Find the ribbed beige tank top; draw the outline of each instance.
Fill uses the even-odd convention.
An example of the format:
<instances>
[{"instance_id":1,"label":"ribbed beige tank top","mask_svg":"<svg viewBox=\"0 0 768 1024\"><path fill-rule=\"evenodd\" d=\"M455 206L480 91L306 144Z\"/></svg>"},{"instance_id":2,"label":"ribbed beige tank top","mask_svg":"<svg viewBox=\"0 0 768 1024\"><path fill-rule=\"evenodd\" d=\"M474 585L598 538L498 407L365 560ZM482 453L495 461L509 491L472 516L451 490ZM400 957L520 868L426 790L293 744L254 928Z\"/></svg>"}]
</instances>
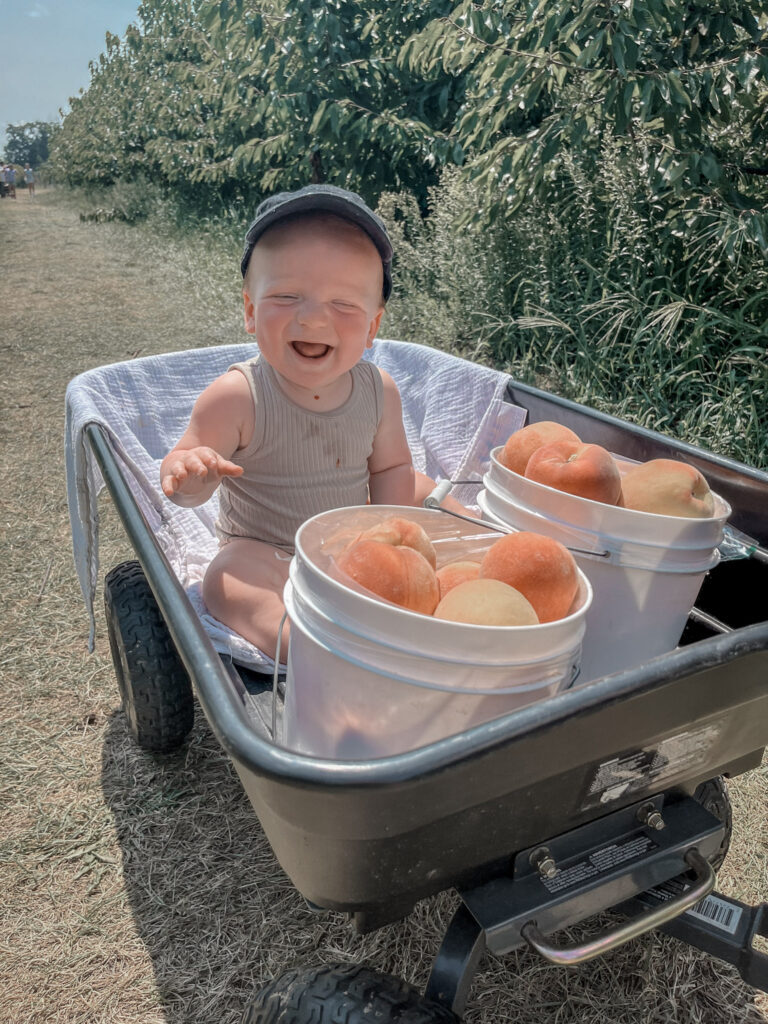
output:
<instances>
[{"instance_id":1,"label":"ribbed beige tank top","mask_svg":"<svg viewBox=\"0 0 768 1024\"><path fill-rule=\"evenodd\" d=\"M234 454L231 460L245 469L241 477L223 479L220 489L220 506L217 530L220 540L240 536L250 537L293 551L295 532L309 517L332 508L365 504L368 497L368 461L382 413L383 386L380 373L374 365L363 360L352 369L352 391L346 402L336 410L315 413L296 404L281 391L273 368L258 356L229 368L241 371L249 382L254 404L254 434L248 446Z\"/></svg>"}]
</instances>

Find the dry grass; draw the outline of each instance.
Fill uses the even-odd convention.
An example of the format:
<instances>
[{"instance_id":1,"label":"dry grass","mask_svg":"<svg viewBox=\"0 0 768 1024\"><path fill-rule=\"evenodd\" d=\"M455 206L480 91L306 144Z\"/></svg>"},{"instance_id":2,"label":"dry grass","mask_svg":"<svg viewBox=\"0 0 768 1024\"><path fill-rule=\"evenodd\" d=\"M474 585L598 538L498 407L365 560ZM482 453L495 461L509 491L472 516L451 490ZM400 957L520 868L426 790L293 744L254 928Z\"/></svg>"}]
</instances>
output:
<instances>
[{"instance_id":1,"label":"dry grass","mask_svg":"<svg viewBox=\"0 0 768 1024\"><path fill-rule=\"evenodd\" d=\"M0 775L4 822L0 852L0 952L1 1018L15 1024L230 1024L239 1020L250 991L296 961L362 961L422 984L456 900L449 894L418 907L408 920L364 937L354 936L341 915L313 916L280 869L237 780L204 721L197 722L189 744L175 756L155 759L137 750L125 730L101 618L94 655L86 652L87 624L72 565L62 459L64 389L70 377L91 366L130 357L240 338L236 280L210 256L119 225L84 225L62 197L42 191L34 202L0 202L3 251L0 401L2 405L2 615ZM653 936L573 973L549 966L529 953L485 961L473 990L467 1022L528 1024L642 1024L741 1024L768 1020L768 1000L743 984L733 969L672 940ZM719 883L723 891L751 902L768 898L766 830L768 786L766 766L731 783L736 818L733 846ZM107 502L103 504L102 540L105 567L132 555Z\"/></svg>"}]
</instances>

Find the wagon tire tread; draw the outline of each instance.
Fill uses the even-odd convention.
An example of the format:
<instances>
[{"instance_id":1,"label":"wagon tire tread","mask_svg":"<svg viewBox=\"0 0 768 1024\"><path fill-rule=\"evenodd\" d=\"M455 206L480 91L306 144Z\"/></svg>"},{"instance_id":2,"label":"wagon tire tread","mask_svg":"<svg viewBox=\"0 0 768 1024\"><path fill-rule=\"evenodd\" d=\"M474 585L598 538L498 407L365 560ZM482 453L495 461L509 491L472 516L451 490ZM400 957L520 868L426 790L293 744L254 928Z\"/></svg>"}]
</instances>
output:
<instances>
[{"instance_id":1,"label":"wagon tire tread","mask_svg":"<svg viewBox=\"0 0 768 1024\"><path fill-rule=\"evenodd\" d=\"M413 986L398 978L360 965L335 964L305 969L288 970L259 991L246 1009L243 1024L388 1024L459 1024L460 1018L443 1006L425 998Z\"/></svg>"},{"instance_id":2,"label":"wagon tire tread","mask_svg":"<svg viewBox=\"0 0 768 1024\"><path fill-rule=\"evenodd\" d=\"M733 826L733 813L732 806L725 781L722 776L718 776L699 784L692 797L725 824L725 833L719 849L709 859L711 865L715 871L719 870L726 858L730 844Z\"/></svg>"},{"instance_id":3,"label":"wagon tire tread","mask_svg":"<svg viewBox=\"0 0 768 1024\"><path fill-rule=\"evenodd\" d=\"M194 700L190 680L169 633L164 619L141 566L136 560L120 563L106 575L104 583L104 601L112 659L129 727L138 745L145 750L157 753L171 752L181 745L192 728L194 717Z\"/></svg>"}]
</instances>

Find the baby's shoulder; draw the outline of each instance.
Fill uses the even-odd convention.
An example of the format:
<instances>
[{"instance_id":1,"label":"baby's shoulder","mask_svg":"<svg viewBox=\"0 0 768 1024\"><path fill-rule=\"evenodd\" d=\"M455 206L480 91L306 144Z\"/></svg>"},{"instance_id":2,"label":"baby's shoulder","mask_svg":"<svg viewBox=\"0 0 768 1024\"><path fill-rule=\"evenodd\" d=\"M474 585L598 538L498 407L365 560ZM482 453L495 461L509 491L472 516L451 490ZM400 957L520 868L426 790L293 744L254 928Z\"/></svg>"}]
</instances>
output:
<instances>
[{"instance_id":1,"label":"baby's shoulder","mask_svg":"<svg viewBox=\"0 0 768 1024\"><path fill-rule=\"evenodd\" d=\"M232 367L213 380L203 392L197 401L194 414L198 422L206 425L207 430L217 430L225 426L227 430L233 430L237 432L236 449L242 449L248 445L253 434L254 422L253 402L249 385L242 372Z\"/></svg>"},{"instance_id":2,"label":"baby's shoulder","mask_svg":"<svg viewBox=\"0 0 768 1024\"><path fill-rule=\"evenodd\" d=\"M219 408L229 411L250 399L250 391L248 383L243 373L236 369L230 368L217 377L206 387L198 398L197 405L207 409Z\"/></svg>"},{"instance_id":3,"label":"baby's shoulder","mask_svg":"<svg viewBox=\"0 0 768 1024\"><path fill-rule=\"evenodd\" d=\"M393 391L398 392L398 388L396 383L392 376L385 370L372 363L369 363L375 374L374 379L377 381L384 392Z\"/></svg>"},{"instance_id":4,"label":"baby's shoulder","mask_svg":"<svg viewBox=\"0 0 768 1024\"><path fill-rule=\"evenodd\" d=\"M367 359L360 359L351 370L353 374L364 378L371 381L376 388L393 386L394 382L391 376L384 370L371 360Z\"/></svg>"}]
</instances>

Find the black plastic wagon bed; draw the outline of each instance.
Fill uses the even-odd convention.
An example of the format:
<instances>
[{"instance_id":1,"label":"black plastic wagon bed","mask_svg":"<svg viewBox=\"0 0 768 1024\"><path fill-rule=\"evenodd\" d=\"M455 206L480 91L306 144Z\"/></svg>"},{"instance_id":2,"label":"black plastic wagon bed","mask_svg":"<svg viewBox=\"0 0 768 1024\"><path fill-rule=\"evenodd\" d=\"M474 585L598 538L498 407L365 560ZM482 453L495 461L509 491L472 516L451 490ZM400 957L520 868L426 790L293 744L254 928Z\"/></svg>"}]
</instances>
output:
<instances>
[{"instance_id":1,"label":"black plastic wagon bed","mask_svg":"<svg viewBox=\"0 0 768 1024\"><path fill-rule=\"evenodd\" d=\"M103 428L92 423L85 432L141 566L130 570L148 582L161 619L184 666L162 669L178 689L183 720L187 674L213 731L231 759L280 863L302 895L319 907L349 912L362 931L406 915L417 900L455 886L464 901L443 942L424 999L403 995L411 1015L373 1018L409 1021L452 1020L460 1013L477 959L486 947L500 954L528 942L553 962L578 963L656 925L735 964L749 984L768 990L768 957L752 948L755 934L768 935L767 905L752 909L710 891L730 835L729 805L720 777L740 774L760 765L768 732L768 474L514 382L509 385L509 401L528 410L529 422L553 418L573 428L584 439L636 460L676 455L697 466L733 509L730 525L742 533L743 557L725 559L708 574L680 645L673 653L528 706L508 716L410 752L365 762L325 761L293 753L271 741L273 694L265 682L218 656L139 509ZM573 950L559 949L547 936L607 908L620 906L628 915L618 932ZM251 1021L331 1021L331 1016L280 1016L285 994L278 984L249 1010ZM362 1007L352 1022L364 1020L365 995L350 996L353 975L342 972L333 982ZM315 976L285 983L317 985ZM175 724L181 736L190 723Z\"/></svg>"}]
</instances>

